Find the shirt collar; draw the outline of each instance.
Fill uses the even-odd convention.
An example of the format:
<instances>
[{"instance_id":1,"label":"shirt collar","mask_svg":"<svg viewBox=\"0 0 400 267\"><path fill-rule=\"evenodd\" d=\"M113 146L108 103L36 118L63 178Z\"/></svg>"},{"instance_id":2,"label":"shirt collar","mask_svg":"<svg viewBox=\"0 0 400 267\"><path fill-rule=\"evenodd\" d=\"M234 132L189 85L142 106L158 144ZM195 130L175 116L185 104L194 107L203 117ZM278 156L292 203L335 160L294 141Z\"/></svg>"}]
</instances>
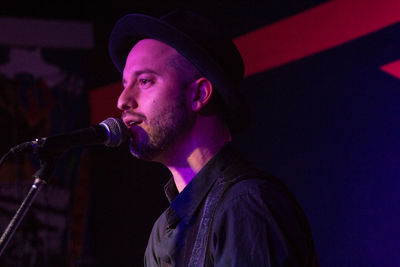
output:
<instances>
[{"instance_id":1,"label":"shirt collar","mask_svg":"<svg viewBox=\"0 0 400 267\"><path fill-rule=\"evenodd\" d=\"M176 213L185 223L189 223L196 211L218 177L222 176L229 165L230 160L234 155L233 150L230 144L228 144L221 149L200 171L184 189L181 193L179 193L172 178L169 180L164 189L167 197L170 202L172 208Z\"/></svg>"}]
</instances>

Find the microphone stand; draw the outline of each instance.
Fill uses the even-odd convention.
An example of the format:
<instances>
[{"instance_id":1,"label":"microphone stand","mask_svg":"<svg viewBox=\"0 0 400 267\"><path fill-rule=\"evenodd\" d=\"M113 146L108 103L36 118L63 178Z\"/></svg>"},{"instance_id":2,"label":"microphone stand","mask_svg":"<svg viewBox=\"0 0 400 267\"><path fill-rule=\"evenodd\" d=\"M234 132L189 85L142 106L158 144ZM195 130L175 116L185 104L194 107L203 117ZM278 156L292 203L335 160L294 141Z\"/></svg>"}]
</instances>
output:
<instances>
[{"instance_id":1,"label":"microphone stand","mask_svg":"<svg viewBox=\"0 0 400 267\"><path fill-rule=\"evenodd\" d=\"M48 179L50 178L55 168L56 160L54 158L41 161L41 166L39 170L33 175L34 181L28 193L7 227L0 239L0 256L1 256L8 243L12 237L15 231L25 216L30 207L37 195L42 186L46 184Z\"/></svg>"}]
</instances>

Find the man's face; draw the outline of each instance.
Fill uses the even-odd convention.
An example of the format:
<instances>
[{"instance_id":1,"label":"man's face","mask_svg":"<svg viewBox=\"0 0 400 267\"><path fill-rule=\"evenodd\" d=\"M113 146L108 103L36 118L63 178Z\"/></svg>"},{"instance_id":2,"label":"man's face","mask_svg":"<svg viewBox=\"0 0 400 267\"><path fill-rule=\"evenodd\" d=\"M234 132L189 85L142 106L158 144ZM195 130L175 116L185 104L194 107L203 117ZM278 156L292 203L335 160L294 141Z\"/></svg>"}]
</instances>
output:
<instances>
[{"instance_id":1,"label":"man's face","mask_svg":"<svg viewBox=\"0 0 400 267\"><path fill-rule=\"evenodd\" d=\"M189 129L193 120L187 93L188 82L186 73L178 68L173 63L175 58L180 56L174 49L158 41L150 39L145 39L140 41L133 47L128 56L123 74L123 84L124 88L118 100L118 107L122 112L122 118L130 130L131 135L130 148L132 154L140 159L151 160L157 160L179 140L180 135Z\"/></svg>"}]
</instances>

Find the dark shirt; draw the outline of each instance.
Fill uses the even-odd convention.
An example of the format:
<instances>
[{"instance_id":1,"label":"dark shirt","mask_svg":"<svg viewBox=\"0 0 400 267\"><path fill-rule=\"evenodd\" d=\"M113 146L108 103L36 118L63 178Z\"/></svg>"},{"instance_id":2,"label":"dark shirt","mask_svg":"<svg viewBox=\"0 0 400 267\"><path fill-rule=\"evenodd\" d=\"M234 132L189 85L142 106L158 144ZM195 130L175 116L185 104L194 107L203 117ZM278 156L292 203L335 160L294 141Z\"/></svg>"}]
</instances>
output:
<instances>
[{"instance_id":1,"label":"dark shirt","mask_svg":"<svg viewBox=\"0 0 400 267\"><path fill-rule=\"evenodd\" d=\"M262 173L246 161L233 149L231 145L227 145L212 158L184 189L179 195L172 178L165 186L165 193L171 205L158 219L154 225L145 254L145 266L187 266L190 260L205 200L208 194L218 178L229 180L241 177L238 181L228 188L218 203L211 226L206 257L205 266L318 266L317 258L311 233L307 219L302 209L292 194L282 182L271 176Z\"/></svg>"}]
</instances>

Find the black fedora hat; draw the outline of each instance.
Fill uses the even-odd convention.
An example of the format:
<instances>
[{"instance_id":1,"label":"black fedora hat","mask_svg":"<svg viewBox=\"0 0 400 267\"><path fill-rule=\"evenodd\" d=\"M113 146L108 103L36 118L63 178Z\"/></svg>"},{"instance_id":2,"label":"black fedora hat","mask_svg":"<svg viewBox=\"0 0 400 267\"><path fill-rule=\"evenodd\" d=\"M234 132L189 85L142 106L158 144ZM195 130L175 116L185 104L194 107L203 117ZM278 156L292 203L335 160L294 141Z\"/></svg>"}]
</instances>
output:
<instances>
[{"instance_id":1,"label":"black fedora hat","mask_svg":"<svg viewBox=\"0 0 400 267\"><path fill-rule=\"evenodd\" d=\"M224 116L232 131L236 131L248 125L249 119L249 113L248 108L241 93L242 83L244 75L244 65L240 54L231 39L226 36L221 29L207 19L201 16L188 11L174 11L160 18L153 17L141 14L130 14L126 15L117 21L111 33L109 41L109 52L112 60L117 69L122 73L124 68L127 56L134 45L141 39L154 39L162 42L172 47L188 60L206 77L212 82L218 93L223 103Z\"/></svg>"}]
</instances>

